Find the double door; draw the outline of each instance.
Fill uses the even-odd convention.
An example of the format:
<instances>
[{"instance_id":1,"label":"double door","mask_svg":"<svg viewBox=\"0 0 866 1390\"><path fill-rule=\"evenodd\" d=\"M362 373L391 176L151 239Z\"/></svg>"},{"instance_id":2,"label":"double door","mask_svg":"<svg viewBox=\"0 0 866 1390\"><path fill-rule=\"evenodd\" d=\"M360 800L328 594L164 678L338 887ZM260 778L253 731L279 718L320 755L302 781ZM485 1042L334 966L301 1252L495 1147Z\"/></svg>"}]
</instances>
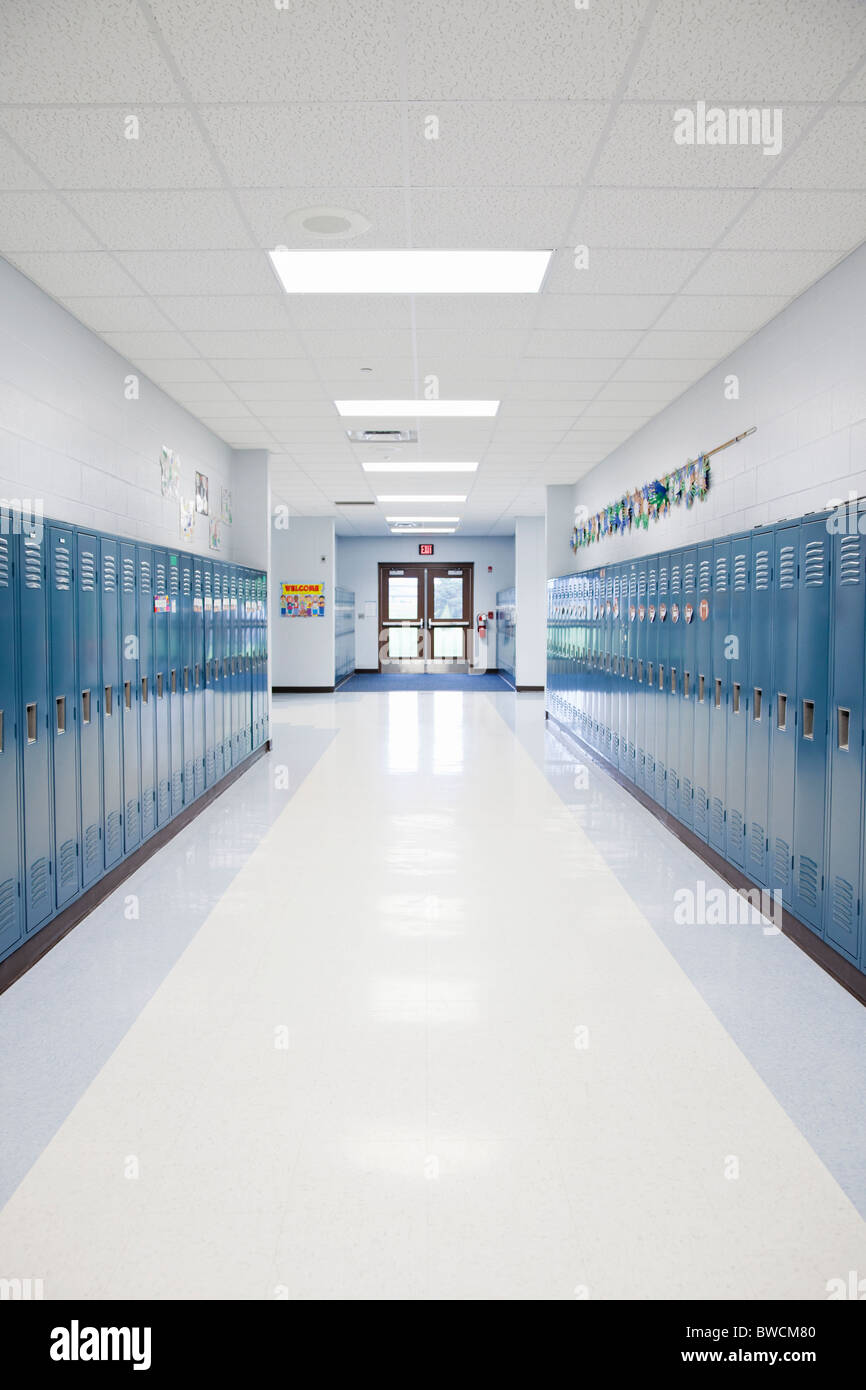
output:
<instances>
[{"instance_id":1,"label":"double door","mask_svg":"<svg viewBox=\"0 0 866 1390\"><path fill-rule=\"evenodd\" d=\"M389 565L381 564L379 568L379 669L386 673L466 673L470 668L472 652L473 565L421 564Z\"/></svg>"}]
</instances>

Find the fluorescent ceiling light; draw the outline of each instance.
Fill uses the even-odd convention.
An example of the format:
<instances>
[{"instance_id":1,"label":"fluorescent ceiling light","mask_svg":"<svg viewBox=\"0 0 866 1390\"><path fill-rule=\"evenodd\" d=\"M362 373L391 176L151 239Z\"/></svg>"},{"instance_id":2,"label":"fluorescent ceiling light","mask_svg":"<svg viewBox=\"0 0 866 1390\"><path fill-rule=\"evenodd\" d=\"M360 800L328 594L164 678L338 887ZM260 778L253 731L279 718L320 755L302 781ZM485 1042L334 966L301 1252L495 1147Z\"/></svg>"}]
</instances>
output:
<instances>
[{"instance_id":1,"label":"fluorescent ceiling light","mask_svg":"<svg viewBox=\"0 0 866 1390\"><path fill-rule=\"evenodd\" d=\"M428 293L536 293L540 290L552 254L551 250L521 251L391 249L379 250L300 250L278 248L269 252L273 267L285 291L292 294L385 293L415 294Z\"/></svg>"},{"instance_id":2,"label":"fluorescent ceiling light","mask_svg":"<svg viewBox=\"0 0 866 1390\"><path fill-rule=\"evenodd\" d=\"M362 400L334 401L340 416L358 418L409 417L418 418L492 417L496 415L500 402L496 400L429 400L425 399L381 400Z\"/></svg>"},{"instance_id":3,"label":"fluorescent ceiling light","mask_svg":"<svg viewBox=\"0 0 866 1390\"><path fill-rule=\"evenodd\" d=\"M456 532L457 527L407 527L391 527L390 531L392 535L409 535L452 534Z\"/></svg>"},{"instance_id":4,"label":"fluorescent ceiling light","mask_svg":"<svg viewBox=\"0 0 866 1390\"><path fill-rule=\"evenodd\" d=\"M362 461L362 469L367 472L427 473L440 472L475 472L478 467L478 462L432 462L377 460Z\"/></svg>"},{"instance_id":5,"label":"fluorescent ceiling light","mask_svg":"<svg viewBox=\"0 0 866 1390\"><path fill-rule=\"evenodd\" d=\"M459 522L460 518L456 516L425 516L386 516L385 520L389 523L402 524L410 522L417 523L444 523Z\"/></svg>"},{"instance_id":6,"label":"fluorescent ceiling light","mask_svg":"<svg viewBox=\"0 0 866 1390\"><path fill-rule=\"evenodd\" d=\"M376 496L379 503L462 503L466 501L466 495L434 495L381 494Z\"/></svg>"}]
</instances>

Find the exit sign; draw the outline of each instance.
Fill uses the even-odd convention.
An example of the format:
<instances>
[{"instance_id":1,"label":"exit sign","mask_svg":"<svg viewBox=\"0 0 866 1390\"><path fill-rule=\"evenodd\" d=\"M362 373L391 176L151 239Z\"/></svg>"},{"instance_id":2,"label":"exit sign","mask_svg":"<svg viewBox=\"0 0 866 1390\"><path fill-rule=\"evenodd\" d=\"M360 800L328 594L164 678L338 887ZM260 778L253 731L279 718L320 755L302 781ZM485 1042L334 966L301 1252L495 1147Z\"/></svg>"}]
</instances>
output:
<instances>
[{"instance_id":1,"label":"exit sign","mask_svg":"<svg viewBox=\"0 0 866 1390\"><path fill-rule=\"evenodd\" d=\"M434 545L430 543L423 544L419 544L419 556L434 556Z\"/></svg>"}]
</instances>

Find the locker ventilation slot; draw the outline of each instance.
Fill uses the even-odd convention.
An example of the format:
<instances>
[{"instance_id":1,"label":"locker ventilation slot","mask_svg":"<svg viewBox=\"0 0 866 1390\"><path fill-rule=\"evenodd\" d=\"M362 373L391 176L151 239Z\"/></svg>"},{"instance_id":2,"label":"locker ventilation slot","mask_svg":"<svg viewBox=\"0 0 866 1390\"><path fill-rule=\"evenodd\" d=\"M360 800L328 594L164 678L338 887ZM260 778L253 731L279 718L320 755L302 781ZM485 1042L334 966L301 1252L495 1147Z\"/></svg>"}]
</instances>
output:
<instances>
[{"instance_id":1,"label":"locker ventilation slot","mask_svg":"<svg viewBox=\"0 0 866 1390\"><path fill-rule=\"evenodd\" d=\"M191 595L191 581L189 568L185 567L183 571L182 582L182 591L185 596Z\"/></svg>"},{"instance_id":2,"label":"locker ventilation slot","mask_svg":"<svg viewBox=\"0 0 866 1390\"><path fill-rule=\"evenodd\" d=\"M833 882L831 914L833 926L846 935L852 934L854 915L854 894L852 885L845 879L837 876Z\"/></svg>"},{"instance_id":3,"label":"locker ventilation slot","mask_svg":"<svg viewBox=\"0 0 866 1390\"><path fill-rule=\"evenodd\" d=\"M695 566L692 562L688 562L684 568L684 589L689 592L695 588Z\"/></svg>"},{"instance_id":4,"label":"locker ventilation slot","mask_svg":"<svg viewBox=\"0 0 866 1390\"><path fill-rule=\"evenodd\" d=\"M659 572L659 589L658 591L660 595L667 595L668 591L668 572L666 568L662 568Z\"/></svg>"},{"instance_id":5,"label":"locker ventilation slot","mask_svg":"<svg viewBox=\"0 0 866 1390\"><path fill-rule=\"evenodd\" d=\"M845 585L856 585L860 583L860 536L846 536L841 539L839 568L840 584Z\"/></svg>"},{"instance_id":6,"label":"locker ventilation slot","mask_svg":"<svg viewBox=\"0 0 866 1390\"><path fill-rule=\"evenodd\" d=\"M88 550L80 550L80 581L82 592L93 592L96 588L97 573L95 552Z\"/></svg>"},{"instance_id":7,"label":"locker ventilation slot","mask_svg":"<svg viewBox=\"0 0 866 1390\"><path fill-rule=\"evenodd\" d=\"M175 597L179 591L179 582L177 565L176 565L169 568L170 584L170 594Z\"/></svg>"},{"instance_id":8,"label":"locker ventilation slot","mask_svg":"<svg viewBox=\"0 0 866 1390\"><path fill-rule=\"evenodd\" d=\"M144 555L140 559L140 565L139 570L141 593L151 594L152 590L151 584L152 578L152 573L151 562Z\"/></svg>"},{"instance_id":9,"label":"locker ventilation slot","mask_svg":"<svg viewBox=\"0 0 866 1390\"><path fill-rule=\"evenodd\" d=\"M121 845L121 817L117 811L113 810L108 813L106 821L106 856L110 863Z\"/></svg>"},{"instance_id":10,"label":"locker ventilation slot","mask_svg":"<svg viewBox=\"0 0 866 1390\"><path fill-rule=\"evenodd\" d=\"M794 587L796 576L796 568L794 554L794 546L786 545L779 550L779 589L790 589Z\"/></svg>"},{"instance_id":11,"label":"locker ventilation slot","mask_svg":"<svg viewBox=\"0 0 866 1390\"><path fill-rule=\"evenodd\" d=\"M75 840L67 840L61 845L58 858L59 880L63 887L77 884L77 846Z\"/></svg>"},{"instance_id":12,"label":"locker ventilation slot","mask_svg":"<svg viewBox=\"0 0 866 1390\"><path fill-rule=\"evenodd\" d=\"M158 595L163 596L166 594L166 568L163 562L158 562L155 568L156 576L156 591Z\"/></svg>"},{"instance_id":13,"label":"locker ventilation slot","mask_svg":"<svg viewBox=\"0 0 866 1390\"><path fill-rule=\"evenodd\" d=\"M681 592L681 569L679 564L673 564L671 571L671 593L677 594Z\"/></svg>"},{"instance_id":14,"label":"locker ventilation slot","mask_svg":"<svg viewBox=\"0 0 866 1390\"><path fill-rule=\"evenodd\" d=\"M39 857L31 866L29 878L29 901L33 915L37 918L48 904L49 894L49 862L47 858Z\"/></svg>"},{"instance_id":15,"label":"locker ventilation slot","mask_svg":"<svg viewBox=\"0 0 866 1390\"><path fill-rule=\"evenodd\" d=\"M9 584L9 548L7 536L0 535L0 588L8 588Z\"/></svg>"},{"instance_id":16,"label":"locker ventilation slot","mask_svg":"<svg viewBox=\"0 0 866 1390\"><path fill-rule=\"evenodd\" d=\"M743 817L740 811L736 809L731 809L729 813L729 822L728 827L730 844L735 848L735 853L741 854L739 847L744 833Z\"/></svg>"},{"instance_id":17,"label":"locker ventilation slot","mask_svg":"<svg viewBox=\"0 0 866 1390\"><path fill-rule=\"evenodd\" d=\"M159 786L158 813L160 824L168 818L170 802L170 788L168 780L162 780Z\"/></svg>"},{"instance_id":18,"label":"locker ventilation slot","mask_svg":"<svg viewBox=\"0 0 866 1390\"><path fill-rule=\"evenodd\" d=\"M699 565L699 589L701 593L709 593L711 586L711 568L709 560L702 560Z\"/></svg>"},{"instance_id":19,"label":"locker ventilation slot","mask_svg":"<svg viewBox=\"0 0 866 1390\"><path fill-rule=\"evenodd\" d=\"M0 884L0 941L16 928L18 889L17 882L13 877Z\"/></svg>"},{"instance_id":20,"label":"locker ventilation slot","mask_svg":"<svg viewBox=\"0 0 866 1390\"><path fill-rule=\"evenodd\" d=\"M97 865L101 857L99 827L94 824L86 828L84 836L84 854L85 866L88 870Z\"/></svg>"},{"instance_id":21,"label":"locker ventilation slot","mask_svg":"<svg viewBox=\"0 0 866 1390\"><path fill-rule=\"evenodd\" d=\"M806 543L804 570L806 587L818 587L824 583L824 553L825 549L823 541L814 541Z\"/></svg>"},{"instance_id":22,"label":"locker ventilation slot","mask_svg":"<svg viewBox=\"0 0 866 1390\"><path fill-rule=\"evenodd\" d=\"M761 868L763 864L765 837L764 826L757 822L752 822L750 842L750 861L752 865Z\"/></svg>"},{"instance_id":23,"label":"locker ventilation slot","mask_svg":"<svg viewBox=\"0 0 866 1390\"><path fill-rule=\"evenodd\" d=\"M129 593L134 592L135 586L135 567L133 558L129 556L124 556L122 562L122 586L124 592Z\"/></svg>"},{"instance_id":24,"label":"locker ventilation slot","mask_svg":"<svg viewBox=\"0 0 866 1390\"><path fill-rule=\"evenodd\" d=\"M807 905L814 908L817 904L818 871L816 862L808 856L801 854L799 864L798 891L801 898Z\"/></svg>"},{"instance_id":25,"label":"locker ventilation slot","mask_svg":"<svg viewBox=\"0 0 866 1390\"><path fill-rule=\"evenodd\" d=\"M840 750L849 751L849 746L850 710L839 707L837 713L837 746Z\"/></svg>"},{"instance_id":26,"label":"locker ventilation slot","mask_svg":"<svg viewBox=\"0 0 866 1390\"><path fill-rule=\"evenodd\" d=\"M790 846L784 839L777 838L775 844L774 862L775 884L778 887L786 888L789 882L791 857Z\"/></svg>"},{"instance_id":27,"label":"locker ventilation slot","mask_svg":"<svg viewBox=\"0 0 866 1390\"><path fill-rule=\"evenodd\" d=\"M720 797L713 797L712 802L711 825L712 832L717 840L721 839L724 832L724 805Z\"/></svg>"},{"instance_id":28,"label":"locker ventilation slot","mask_svg":"<svg viewBox=\"0 0 866 1390\"><path fill-rule=\"evenodd\" d=\"M115 592L117 585L117 564L116 557L110 550L103 553L103 590L106 592Z\"/></svg>"},{"instance_id":29,"label":"locker ventilation slot","mask_svg":"<svg viewBox=\"0 0 866 1390\"><path fill-rule=\"evenodd\" d=\"M30 538L25 538L24 544L23 571L25 588L38 590L42 588L42 553L41 542Z\"/></svg>"},{"instance_id":30,"label":"locker ventilation slot","mask_svg":"<svg viewBox=\"0 0 866 1390\"><path fill-rule=\"evenodd\" d=\"M67 591L71 588L72 580L72 569L70 552L65 546L56 545L54 553L54 581L56 590Z\"/></svg>"},{"instance_id":31,"label":"locker ventilation slot","mask_svg":"<svg viewBox=\"0 0 866 1390\"><path fill-rule=\"evenodd\" d=\"M715 573L715 587L717 592L725 592L728 588L728 562L726 556L721 555L716 558Z\"/></svg>"},{"instance_id":32,"label":"locker ventilation slot","mask_svg":"<svg viewBox=\"0 0 866 1390\"><path fill-rule=\"evenodd\" d=\"M814 740L814 718L815 708L814 701L807 700L803 700L802 705L802 737L807 740Z\"/></svg>"},{"instance_id":33,"label":"locker ventilation slot","mask_svg":"<svg viewBox=\"0 0 866 1390\"><path fill-rule=\"evenodd\" d=\"M651 570L649 574L649 583L648 588L649 596L652 597L656 595L657 589L657 576L655 571Z\"/></svg>"},{"instance_id":34,"label":"locker ventilation slot","mask_svg":"<svg viewBox=\"0 0 866 1390\"><path fill-rule=\"evenodd\" d=\"M746 590L747 586L747 562L744 554L739 553L734 556L733 575L733 590L736 592L742 592Z\"/></svg>"},{"instance_id":35,"label":"locker ventilation slot","mask_svg":"<svg viewBox=\"0 0 866 1390\"><path fill-rule=\"evenodd\" d=\"M136 842L139 837L139 823L138 804L136 799L129 799L126 804L126 826L127 840L130 845Z\"/></svg>"},{"instance_id":36,"label":"locker ventilation slot","mask_svg":"<svg viewBox=\"0 0 866 1390\"><path fill-rule=\"evenodd\" d=\"M770 570L769 551L765 549L757 552L755 557L754 578L754 586L756 590L765 590L769 588L770 580Z\"/></svg>"}]
</instances>

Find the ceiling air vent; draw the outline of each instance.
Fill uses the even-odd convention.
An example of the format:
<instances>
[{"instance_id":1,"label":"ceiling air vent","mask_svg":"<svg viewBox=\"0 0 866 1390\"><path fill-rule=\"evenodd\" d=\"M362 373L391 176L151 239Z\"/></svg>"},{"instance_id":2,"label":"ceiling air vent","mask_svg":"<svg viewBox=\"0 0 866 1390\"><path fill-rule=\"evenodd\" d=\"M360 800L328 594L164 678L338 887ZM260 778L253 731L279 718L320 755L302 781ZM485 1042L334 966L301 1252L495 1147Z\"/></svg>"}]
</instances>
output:
<instances>
[{"instance_id":1,"label":"ceiling air vent","mask_svg":"<svg viewBox=\"0 0 866 1390\"><path fill-rule=\"evenodd\" d=\"M416 429L386 429L351 429L346 431L349 440L354 443L391 445L411 443L417 443L418 434Z\"/></svg>"},{"instance_id":2,"label":"ceiling air vent","mask_svg":"<svg viewBox=\"0 0 866 1390\"><path fill-rule=\"evenodd\" d=\"M346 500L342 501L336 500L333 505L340 507L370 507L375 506L375 502L371 500L356 501Z\"/></svg>"}]
</instances>

